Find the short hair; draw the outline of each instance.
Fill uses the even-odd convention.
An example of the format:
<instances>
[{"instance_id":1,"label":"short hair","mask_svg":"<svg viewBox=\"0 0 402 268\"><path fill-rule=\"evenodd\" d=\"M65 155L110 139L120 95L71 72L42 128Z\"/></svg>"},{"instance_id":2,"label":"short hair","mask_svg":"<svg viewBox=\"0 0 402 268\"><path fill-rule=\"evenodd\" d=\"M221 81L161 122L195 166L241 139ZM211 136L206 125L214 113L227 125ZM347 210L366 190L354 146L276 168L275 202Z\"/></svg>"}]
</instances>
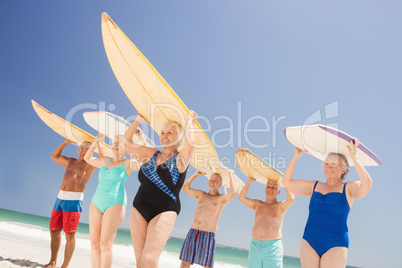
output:
<instances>
[{"instance_id":1,"label":"short hair","mask_svg":"<svg viewBox=\"0 0 402 268\"><path fill-rule=\"evenodd\" d=\"M280 186L278 181L276 180L269 180L269 178L266 184L266 186L270 183L271 183L275 184L278 188L279 190L280 188Z\"/></svg>"},{"instance_id":2,"label":"short hair","mask_svg":"<svg viewBox=\"0 0 402 268\"><path fill-rule=\"evenodd\" d=\"M120 143L120 141L125 141L126 139L125 140L125 135L115 135L115 141L118 137Z\"/></svg>"},{"instance_id":3,"label":"short hair","mask_svg":"<svg viewBox=\"0 0 402 268\"><path fill-rule=\"evenodd\" d=\"M216 174L217 175L220 177L221 181L221 183L223 183L223 179L221 175L220 174L215 172L216 173L214 173L209 177L211 177Z\"/></svg>"},{"instance_id":4,"label":"short hair","mask_svg":"<svg viewBox=\"0 0 402 268\"><path fill-rule=\"evenodd\" d=\"M182 127L179 123L172 121L168 121L164 126L163 128L168 128L166 127L174 126L177 132L180 133L182 132Z\"/></svg>"},{"instance_id":5,"label":"short hair","mask_svg":"<svg viewBox=\"0 0 402 268\"><path fill-rule=\"evenodd\" d=\"M85 143L88 143L89 144L88 149L92 144L92 142L88 141L83 141L80 146Z\"/></svg>"},{"instance_id":6,"label":"short hair","mask_svg":"<svg viewBox=\"0 0 402 268\"><path fill-rule=\"evenodd\" d=\"M349 164L347 159L343 154L337 153L329 153L324 162L324 166L326 161L327 162L330 159L337 158L341 160L341 168L344 172L341 176L341 180L344 180L348 174L349 172Z\"/></svg>"},{"instance_id":7,"label":"short hair","mask_svg":"<svg viewBox=\"0 0 402 268\"><path fill-rule=\"evenodd\" d=\"M182 143L184 139L184 134L183 127L178 123L174 121L169 121L164 125L163 129L167 128L171 126L173 126L176 130L178 134L178 145L179 147Z\"/></svg>"}]
</instances>

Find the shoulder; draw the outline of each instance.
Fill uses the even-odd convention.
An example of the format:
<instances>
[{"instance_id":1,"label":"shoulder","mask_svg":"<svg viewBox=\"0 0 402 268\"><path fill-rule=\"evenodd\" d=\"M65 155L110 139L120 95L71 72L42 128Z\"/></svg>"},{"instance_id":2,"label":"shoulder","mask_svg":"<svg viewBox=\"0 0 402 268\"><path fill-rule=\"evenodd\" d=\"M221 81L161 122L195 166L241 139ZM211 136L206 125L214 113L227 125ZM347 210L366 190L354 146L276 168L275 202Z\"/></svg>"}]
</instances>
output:
<instances>
[{"instance_id":1,"label":"shoulder","mask_svg":"<svg viewBox=\"0 0 402 268\"><path fill-rule=\"evenodd\" d=\"M65 157L67 161L68 160L70 162L78 161L79 160L73 157Z\"/></svg>"},{"instance_id":2,"label":"shoulder","mask_svg":"<svg viewBox=\"0 0 402 268\"><path fill-rule=\"evenodd\" d=\"M195 190L199 192L199 198L197 199L201 199L201 198L203 199L212 197L208 194L208 193L202 190L196 189Z\"/></svg>"},{"instance_id":3,"label":"shoulder","mask_svg":"<svg viewBox=\"0 0 402 268\"><path fill-rule=\"evenodd\" d=\"M258 207L264 206L264 208L266 204L264 204L266 203L258 199L252 199L255 203L257 207Z\"/></svg>"}]
</instances>

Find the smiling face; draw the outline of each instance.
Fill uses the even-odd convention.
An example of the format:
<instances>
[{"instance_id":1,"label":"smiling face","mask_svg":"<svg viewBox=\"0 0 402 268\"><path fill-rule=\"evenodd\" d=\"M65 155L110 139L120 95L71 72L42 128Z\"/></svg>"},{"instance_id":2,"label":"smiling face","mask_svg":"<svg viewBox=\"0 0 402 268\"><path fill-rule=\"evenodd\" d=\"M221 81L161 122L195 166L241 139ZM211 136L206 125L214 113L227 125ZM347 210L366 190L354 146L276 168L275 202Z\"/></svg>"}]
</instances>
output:
<instances>
[{"instance_id":1,"label":"smiling face","mask_svg":"<svg viewBox=\"0 0 402 268\"><path fill-rule=\"evenodd\" d=\"M210 176L210 179L208 183L208 188L210 191L217 190L221 187L222 183L222 178L219 174L215 173Z\"/></svg>"},{"instance_id":2,"label":"smiling face","mask_svg":"<svg viewBox=\"0 0 402 268\"><path fill-rule=\"evenodd\" d=\"M79 156L85 157L84 156L88 150L90 148L91 144L90 142L82 142L77 151Z\"/></svg>"},{"instance_id":3,"label":"smiling face","mask_svg":"<svg viewBox=\"0 0 402 268\"><path fill-rule=\"evenodd\" d=\"M161 145L163 148L175 146L177 147L179 143L178 139L179 137L179 131L180 131L179 127L172 123L170 124L168 123L162 130L160 136L160 141Z\"/></svg>"},{"instance_id":4,"label":"smiling face","mask_svg":"<svg viewBox=\"0 0 402 268\"><path fill-rule=\"evenodd\" d=\"M266 197L271 196L276 198L279 195L280 191L278 183L275 181L268 181L266 184L265 191Z\"/></svg>"}]
</instances>

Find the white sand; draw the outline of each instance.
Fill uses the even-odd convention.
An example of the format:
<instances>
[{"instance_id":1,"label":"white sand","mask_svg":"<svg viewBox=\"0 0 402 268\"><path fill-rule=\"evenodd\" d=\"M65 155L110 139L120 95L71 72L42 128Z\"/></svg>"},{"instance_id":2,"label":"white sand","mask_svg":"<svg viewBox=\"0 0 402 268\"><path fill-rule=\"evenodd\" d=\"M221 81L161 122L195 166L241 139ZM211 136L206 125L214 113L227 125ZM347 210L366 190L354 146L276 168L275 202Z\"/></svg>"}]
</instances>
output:
<instances>
[{"instance_id":1,"label":"white sand","mask_svg":"<svg viewBox=\"0 0 402 268\"><path fill-rule=\"evenodd\" d=\"M41 245L37 245L29 242L28 243L13 239L4 237L0 237L0 267L9 268L32 267L30 268L42 267L50 261L50 245L47 247ZM91 268L90 256L75 252L69 266L71 268ZM63 247L61 247L58 257L57 267L60 267L63 261L64 253ZM117 264L113 264L113 267L120 268L129 267Z\"/></svg>"}]
</instances>

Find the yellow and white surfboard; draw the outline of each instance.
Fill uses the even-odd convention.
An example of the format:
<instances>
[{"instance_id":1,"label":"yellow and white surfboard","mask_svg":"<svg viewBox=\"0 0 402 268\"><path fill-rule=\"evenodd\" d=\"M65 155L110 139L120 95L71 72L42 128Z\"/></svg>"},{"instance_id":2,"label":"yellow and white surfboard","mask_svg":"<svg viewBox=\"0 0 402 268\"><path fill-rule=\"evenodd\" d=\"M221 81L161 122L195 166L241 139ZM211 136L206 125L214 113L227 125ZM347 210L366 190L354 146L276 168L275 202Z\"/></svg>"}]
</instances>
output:
<instances>
[{"instance_id":1,"label":"yellow and white surfboard","mask_svg":"<svg viewBox=\"0 0 402 268\"><path fill-rule=\"evenodd\" d=\"M114 73L123 90L133 105L140 114L151 123L151 127L159 134L167 122L172 121L179 123L185 129L189 110L179 97L145 57L112 20L106 13L102 13L102 36L105 49L109 62ZM195 146L195 150L190 163L198 170L206 173L217 172L223 177L223 185L229 186L229 176L228 169L219 162L215 149L207 135L198 122L196 122ZM236 177L239 183L243 183L242 182Z\"/></svg>"},{"instance_id":2,"label":"yellow and white surfboard","mask_svg":"<svg viewBox=\"0 0 402 268\"><path fill-rule=\"evenodd\" d=\"M282 181L283 173L271 166L249 150L244 148L236 150L235 156L237 165L242 172L248 177L256 179L256 181L261 183L266 184L268 180L278 181L280 187L284 187Z\"/></svg>"},{"instance_id":3,"label":"yellow and white surfboard","mask_svg":"<svg viewBox=\"0 0 402 268\"><path fill-rule=\"evenodd\" d=\"M43 107L33 100L31 100L33 107L37 114L42 120L48 126L57 133L67 139L78 144L79 145L83 142L91 142L91 143L95 140L95 136L94 136L56 115ZM104 143L104 149L107 156L111 157L113 156L111 147Z\"/></svg>"}]
</instances>

